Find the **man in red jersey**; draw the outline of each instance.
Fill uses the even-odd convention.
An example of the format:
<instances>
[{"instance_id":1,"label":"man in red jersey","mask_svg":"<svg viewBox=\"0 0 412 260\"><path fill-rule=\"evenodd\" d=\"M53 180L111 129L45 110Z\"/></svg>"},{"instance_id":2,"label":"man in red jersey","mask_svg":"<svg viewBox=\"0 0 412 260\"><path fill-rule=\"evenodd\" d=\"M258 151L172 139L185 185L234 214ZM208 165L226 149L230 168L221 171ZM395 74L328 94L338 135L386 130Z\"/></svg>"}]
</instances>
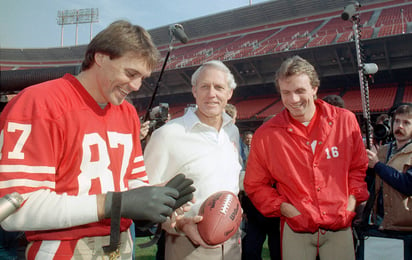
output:
<instances>
[{"instance_id":1,"label":"man in red jersey","mask_svg":"<svg viewBox=\"0 0 412 260\"><path fill-rule=\"evenodd\" d=\"M16 191L25 198L23 206L0 224L7 230L25 230L29 244L25 254L28 259L104 259L115 253L121 255L122 259L131 259L133 252L132 239L128 229L133 219L141 223L163 223L174 209L191 198L190 181L180 179L189 189L189 195L182 199L180 190L170 185L153 187L148 185L140 142L140 123L136 109L127 102L123 102L128 94L139 89L144 78L149 76L158 62L159 54L147 31L126 21L116 21L99 33L88 46L80 75L75 76L67 74L63 77L26 88L6 106L0 117L0 197ZM111 223L117 223L120 234L111 236ZM104 246L112 245L111 240L120 240L111 250L103 250Z\"/></svg>"},{"instance_id":2,"label":"man in red jersey","mask_svg":"<svg viewBox=\"0 0 412 260\"><path fill-rule=\"evenodd\" d=\"M317 253L321 259L355 259L351 227L351 223L356 205L368 198L367 186L364 180L368 162L358 123L353 113L342 108L336 107L315 98L320 83L314 67L307 61L297 55L284 61L276 74L275 81L286 109L262 125L254 134L245 175L244 188L250 199L259 211L267 217L281 217L282 259L316 259Z\"/></svg>"}]
</instances>

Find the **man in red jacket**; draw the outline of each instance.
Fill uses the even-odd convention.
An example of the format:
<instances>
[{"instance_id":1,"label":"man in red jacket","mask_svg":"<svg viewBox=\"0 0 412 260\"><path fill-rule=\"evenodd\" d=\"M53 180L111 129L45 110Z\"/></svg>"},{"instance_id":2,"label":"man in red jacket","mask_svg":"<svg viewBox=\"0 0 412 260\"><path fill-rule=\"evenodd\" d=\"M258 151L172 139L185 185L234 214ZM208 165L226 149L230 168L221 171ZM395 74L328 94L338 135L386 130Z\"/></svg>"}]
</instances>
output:
<instances>
[{"instance_id":1,"label":"man in red jacket","mask_svg":"<svg viewBox=\"0 0 412 260\"><path fill-rule=\"evenodd\" d=\"M315 97L320 83L314 67L307 61L297 55L284 61L276 74L275 82L286 109L261 126L255 133L251 146L244 183L245 191L258 210L267 217L281 217L282 249L282 259L315 259L317 254L323 259L355 259L351 225L356 205L368 199L367 185L364 180L368 162L358 123L354 114L347 110L333 106Z\"/></svg>"}]
</instances>

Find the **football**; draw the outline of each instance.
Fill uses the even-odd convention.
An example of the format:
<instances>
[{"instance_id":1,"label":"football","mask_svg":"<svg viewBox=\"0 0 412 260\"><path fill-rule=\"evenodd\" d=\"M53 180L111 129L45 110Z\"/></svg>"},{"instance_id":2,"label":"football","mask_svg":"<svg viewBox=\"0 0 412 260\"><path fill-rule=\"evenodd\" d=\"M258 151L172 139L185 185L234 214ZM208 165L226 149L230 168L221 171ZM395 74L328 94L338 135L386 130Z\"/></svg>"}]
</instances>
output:
<instances>
[{"instance_id":1,"label":"football","mask_svg":"<svg viewBox=\"0 0 412 260\"><path fill-rule=\"evenodd\" d=\"M240 203L237 196L233 192L227 191L219 191L209 196L202 204L199 210L199 215L203 216L203 220L199 222L197 226L200 235L205 242L210 245L215 245L223 243L236 233L241 223L242 217L242 211Z\"/></svg>"}]
</instances>

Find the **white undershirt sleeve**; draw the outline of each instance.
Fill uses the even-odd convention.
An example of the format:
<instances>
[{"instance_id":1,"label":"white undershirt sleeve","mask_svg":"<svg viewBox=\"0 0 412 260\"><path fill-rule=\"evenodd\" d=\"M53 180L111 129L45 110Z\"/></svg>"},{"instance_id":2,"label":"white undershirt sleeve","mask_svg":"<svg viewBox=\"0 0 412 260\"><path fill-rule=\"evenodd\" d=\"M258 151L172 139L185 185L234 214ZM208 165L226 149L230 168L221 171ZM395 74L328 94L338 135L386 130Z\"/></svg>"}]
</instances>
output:
<instances>
[{"instance_id":1,"label":"white undershirt sleeve","mask_svg":"<svg viewBox=\"0 0 412 260\"><path fill-rule=\"evenodd\" d=\"M66 228L95 222L98 222L97 206L96 195L70 196L66 194L57 194L48 190L39 190L29 194L23 194L25 201L21 208L4 220L1 225L5 230L12 231L24 231L45 230Z\"/></svg>"}]
</instances>

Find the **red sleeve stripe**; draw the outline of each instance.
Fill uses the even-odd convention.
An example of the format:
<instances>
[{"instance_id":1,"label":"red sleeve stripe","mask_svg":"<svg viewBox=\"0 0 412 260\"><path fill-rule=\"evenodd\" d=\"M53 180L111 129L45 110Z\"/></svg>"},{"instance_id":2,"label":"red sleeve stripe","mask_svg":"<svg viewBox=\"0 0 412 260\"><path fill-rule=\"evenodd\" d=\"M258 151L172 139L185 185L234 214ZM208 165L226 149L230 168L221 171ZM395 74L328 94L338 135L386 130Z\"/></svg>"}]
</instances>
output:
<instances>
[{"instance_id":1,"label":"red sleeve stripe","mask_svg":"<svg viewBox=\"0 0 412 260\"><path fill-rule=\"evenodd\" d=\"M0 165L0 171L1 173L12 172L23 172L27 173L46 174L54 174L55 172L55 167L43 166L37 166L19 165Z\"/></svg>"}]
</instances>

